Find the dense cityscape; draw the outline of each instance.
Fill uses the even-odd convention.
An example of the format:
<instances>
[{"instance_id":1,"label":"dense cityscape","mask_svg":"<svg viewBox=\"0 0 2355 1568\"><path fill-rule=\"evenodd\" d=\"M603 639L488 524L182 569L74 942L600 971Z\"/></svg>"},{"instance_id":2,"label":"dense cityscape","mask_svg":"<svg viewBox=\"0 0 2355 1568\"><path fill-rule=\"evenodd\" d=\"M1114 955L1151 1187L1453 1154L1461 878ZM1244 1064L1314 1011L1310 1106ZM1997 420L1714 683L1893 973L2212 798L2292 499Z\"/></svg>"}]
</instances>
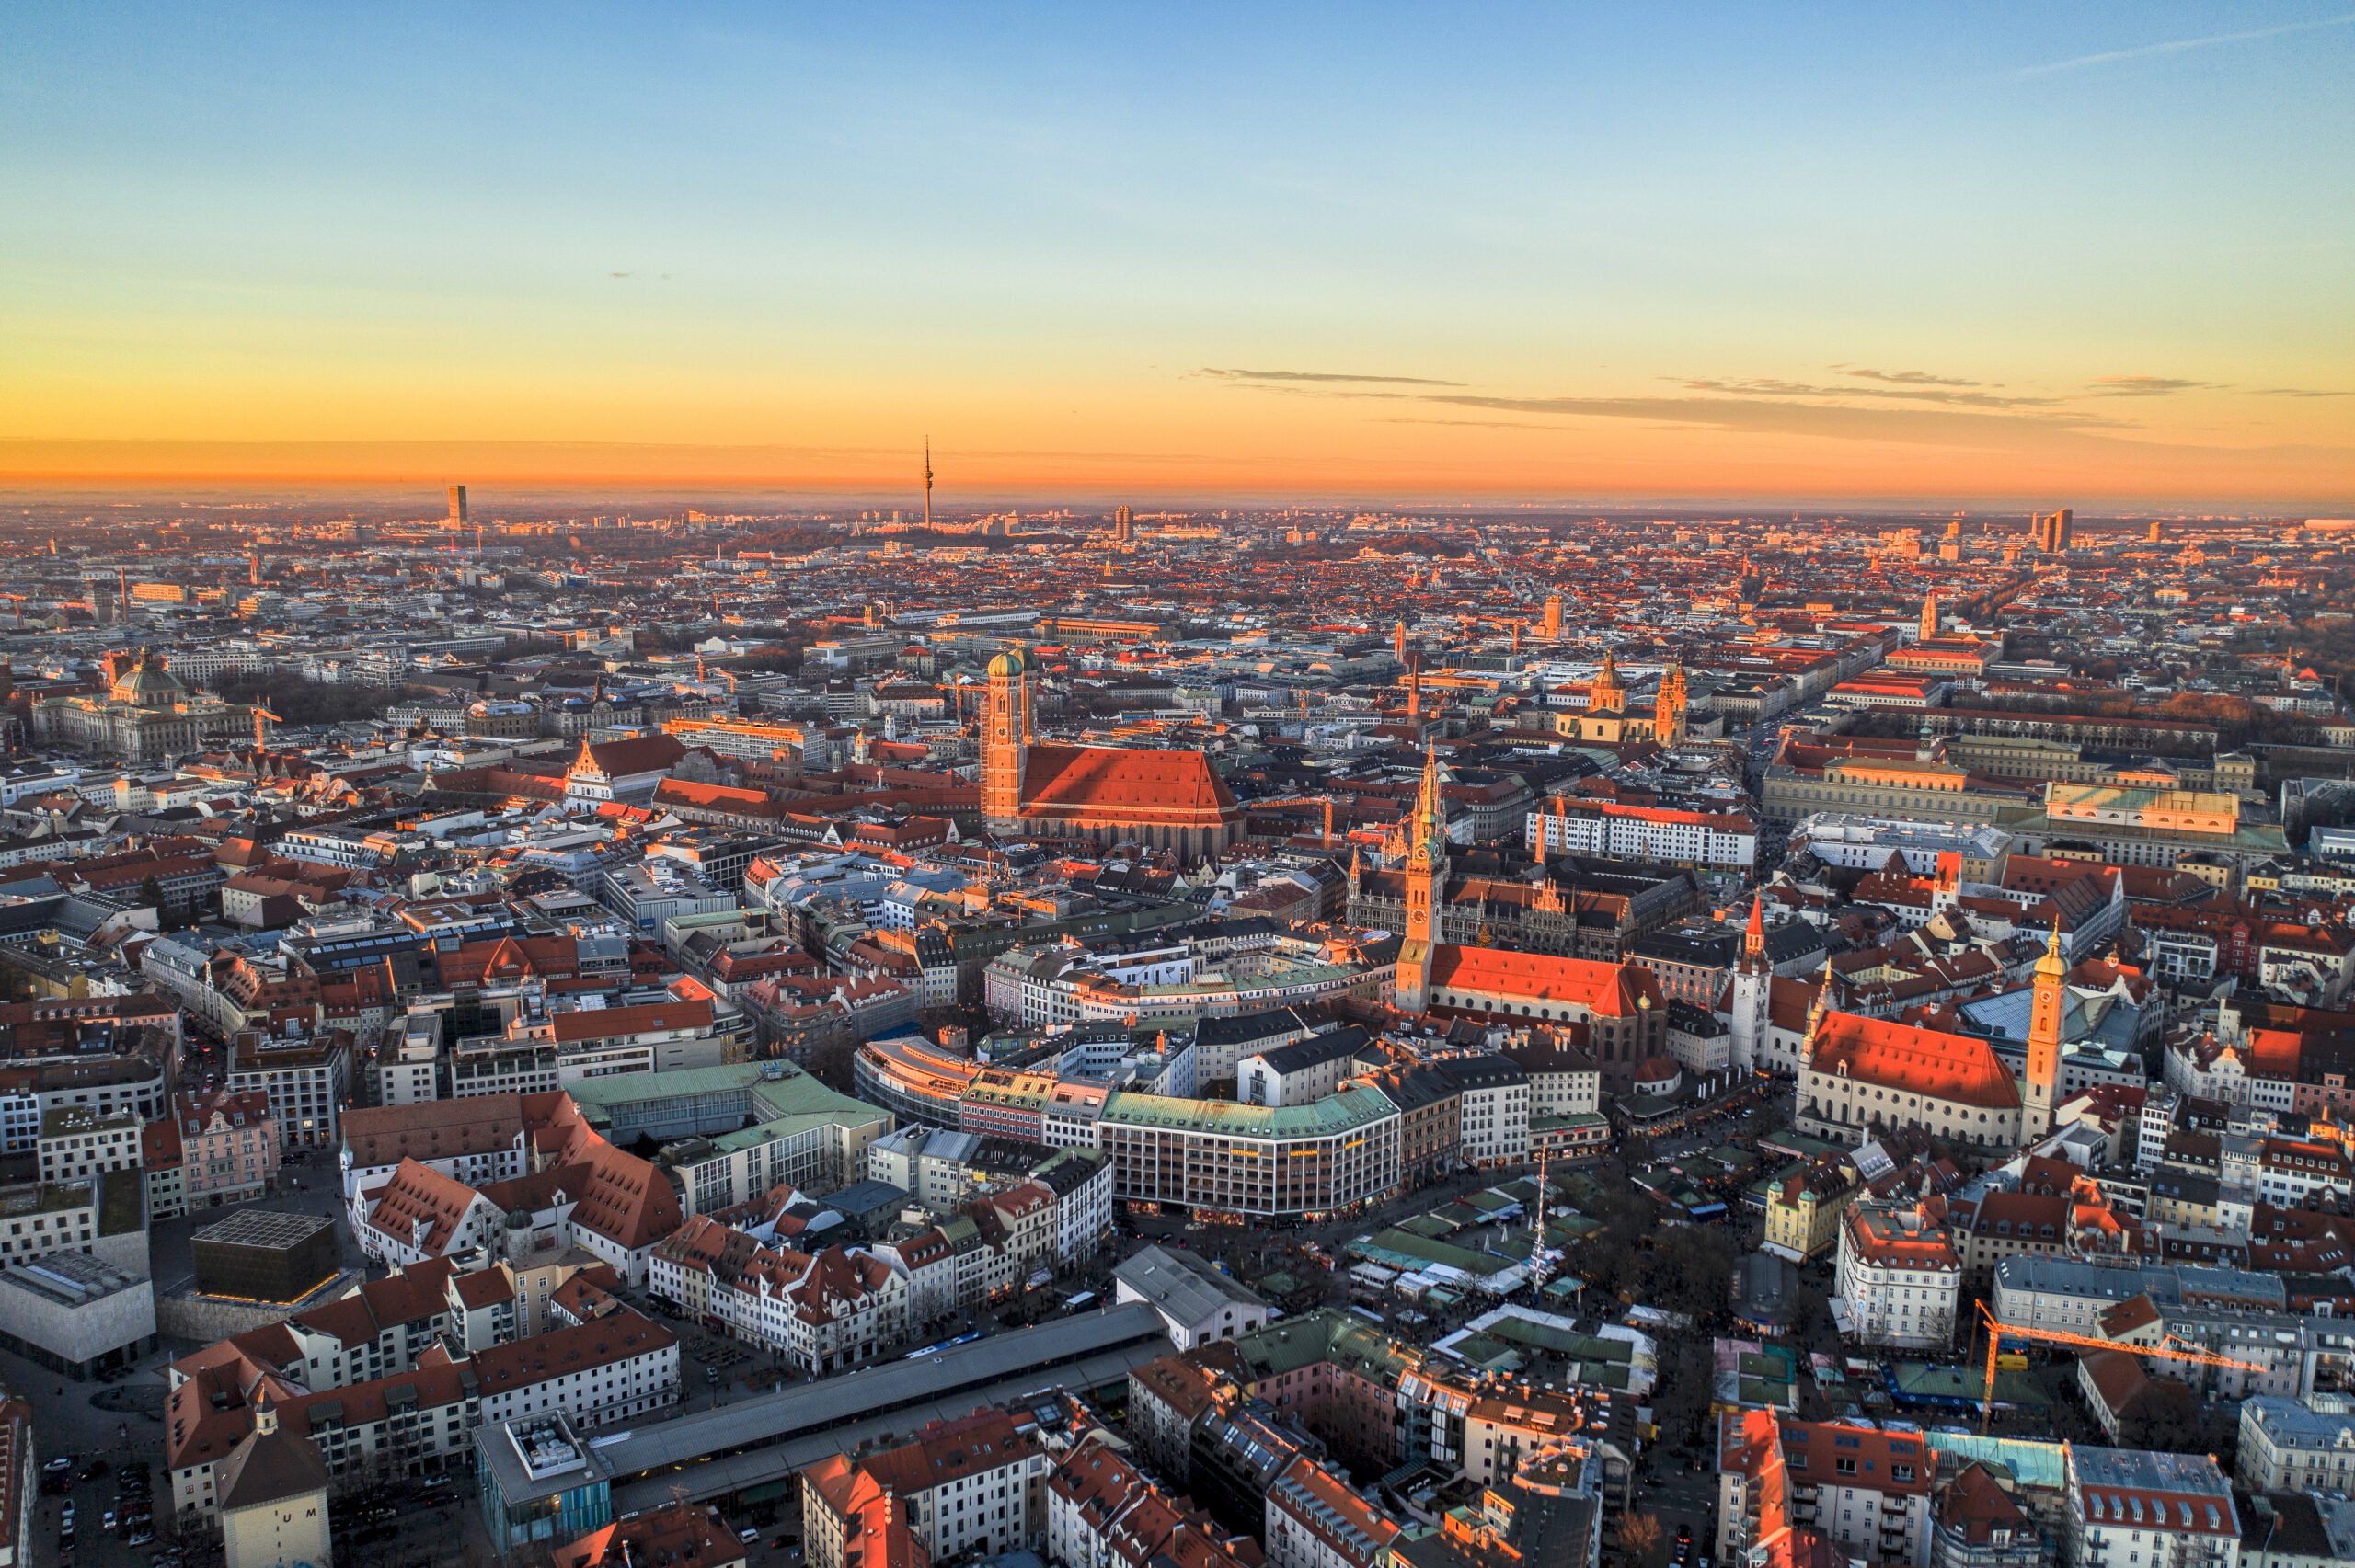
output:
<instances>
[{"instance_id":1,"label":"dense cityscape","mask_svg":"<svg viewBox=\"0 0 2355 1568\"><path fill-rule=\"evenodd\" d=\"M0 1568L2355 1568L2355 13L2349 0L1430 6L450 4L13 0L0 16Z\"/></svg>"},{"instance_id":2,"label":"dense cityscape","mask_svg":"<svg viewBox=\"0 0 2355 1568\"><path fill-rule=\"evenodd\" d=\"M0 1421L18 1562L1141 1568L2303 1568L2355 1556L2355 521L2309 517L1194 509L936 509L930 454L898 509L534 504L477 492L351 501L27 502L8 509L0 673Z\"/></svg>"}]
</instances>

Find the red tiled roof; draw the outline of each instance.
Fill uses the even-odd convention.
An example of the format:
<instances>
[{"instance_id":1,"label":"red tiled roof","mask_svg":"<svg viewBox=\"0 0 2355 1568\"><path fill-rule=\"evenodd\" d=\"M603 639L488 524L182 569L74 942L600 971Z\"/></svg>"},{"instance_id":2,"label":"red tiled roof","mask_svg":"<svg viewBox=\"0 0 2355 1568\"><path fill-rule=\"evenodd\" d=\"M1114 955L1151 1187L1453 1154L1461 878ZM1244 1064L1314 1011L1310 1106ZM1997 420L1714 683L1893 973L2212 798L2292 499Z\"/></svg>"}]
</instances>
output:
<instances>
[{"instance_id":1,"label":"red tiled roof","mask_svg":"<svg viewBox=\"0 0 2355 1568\"><path fill-rule=\"evenodd\" d=\"M406 1247L414 1245L428 1254L439 1253L446 1247L478 1196L472 1187L406 1156L387 1181L379 1188L366 1224ZM421 1240L413 1241L415 1225L421 1220L426 1227Z\"/></svg>"},{"instance_id":2,"label":"red tiled roof","mask_svg":"<svg viewBox=\"0 0 2355 1568\"><path fill-rule=\"evenodd\" d=\"M1106 815L1159 823L1174 820L1210 827L1241 816L1241 808L1203 752L1194 750L1044 745L1033 745L1027 752L1021 791L1024 815L1044 817Z\"/></svg>"},{"instance_id":3,"label":"red tiled roof","mask_svg":"<svg viewBox=\"0 0 2355 1568\"><path fill-rule=\"evenodd\" d=\"M523 1130L524 1096L510 1093L394 1106L355 1107L344 1113L344 1143L355 1168L382 1167L411 1157L427 1162L515 1147Z\"/></svg>"},{"instance_id":4,"label":"red tiled roof","mask_svg":"<svg viewBox=\"0 0 2355 1568\"><path fill-rule=\"evenodd\" d=\"M1634 966L1473 945L1441 944L1434 951L1430 987L1521 1000L1580 1005L1596 1015L1617 1017L1634 1015L1648 996L1654 1007L1661 1004L1649 973Z\"/></svg>"},{"instance_id":5,"label":"red tiled roof","mask_svg":"<svg viewBox=\"0 0 2355 1568\"><path fill-rule=\"evenodd\" d=\"M513 1342L485 1347L473 1357L478 1386L485 1397L661 1351L676 1345L676 1336L669 1328L634 1311L623 1310L575 1326L559 1328Z\"/></svg>"},{"instance_id":6,"label":"red tiled roof","mask_svg":"<svg viewBox=\"0 0 2355 1568\"><path fill-rule=\"evenodd\" d=\"M1809 1065L1813 1071L1844 1075L1872 1084L1953 1103L2000 1110L2016 1109L2020 1104L2017 1083L1985 1039L1840 1012L1827 1013L1811 1046Z\"/></svg>"}]
</instances>

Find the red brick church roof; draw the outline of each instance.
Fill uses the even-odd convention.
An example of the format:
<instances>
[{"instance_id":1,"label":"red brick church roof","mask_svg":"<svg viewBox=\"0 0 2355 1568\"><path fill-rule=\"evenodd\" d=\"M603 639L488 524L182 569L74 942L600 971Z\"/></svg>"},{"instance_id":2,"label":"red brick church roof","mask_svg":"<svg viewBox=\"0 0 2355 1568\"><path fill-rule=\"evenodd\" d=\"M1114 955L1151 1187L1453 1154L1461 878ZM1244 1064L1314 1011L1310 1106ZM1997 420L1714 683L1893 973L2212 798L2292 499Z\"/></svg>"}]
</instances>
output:
<instances>
[{"instance_id":1,"label":"red brick church roof","mask_svg":"<svg viewBox=\"0 0 2355 1568\"><path fill-rule=\"evenodd\" d=\"M2020 1099L2016 1082L1985 1039L1840 1012L1827 1013L1813 1039L1809 1066L1815 1071L1845 1075L1861 1082L1950 1102L2000 1110L2018 1109Z\"/></svg>"},{"instance_id":2,"label":"red brick church roof","mask_svg":"<svg viewBox=\"0 0 2355 1568\"><path fill-rule=\"evenodd\" d=\"M1627 965L1473 945L1443 944L1434 950L1430 987L1515 1000L1582 1005L1593 1014L1609 1017L1632 1016L1648 996L1652 1006L1661 1005L1648 972Z\"/></svg>"},{"instance_id":3,"label":"red brick church roof","mask_svg":"<svg viewBox=\"0 0 2355 1568\"><path fill-rule=\"evenodd\" d=\"M1215 827L1241 817L1241 808L1201 751L1187 750L1153 750L1041 744L1028 750L1020 793L1024 817L1053 819L1093 818L1141 824Z\"/></svg>"}]
</instances>

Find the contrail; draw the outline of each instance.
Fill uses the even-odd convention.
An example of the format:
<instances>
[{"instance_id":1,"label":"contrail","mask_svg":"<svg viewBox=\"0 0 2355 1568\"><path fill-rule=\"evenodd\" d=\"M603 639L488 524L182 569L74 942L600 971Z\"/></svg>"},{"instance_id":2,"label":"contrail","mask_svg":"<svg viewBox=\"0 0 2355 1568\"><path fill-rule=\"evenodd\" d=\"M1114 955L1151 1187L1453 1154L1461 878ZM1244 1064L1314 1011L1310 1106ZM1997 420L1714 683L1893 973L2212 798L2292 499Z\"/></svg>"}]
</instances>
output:
<instances>
[{"instance_id":1,"label":"contrail","mask_svg":"<svg viewBox=\"0 0 2355 1568\"><path fill-rule=\"evenodd\" d=\"M2293 33L2342 26L2355 21L2355 11L2325 18L2281 24L2261 29L2162 42L2120 50L2093 53L2051 63L2019 68L2011 74L2016 77L2030 77L2091 66L2148 57L2183 52L2214 46L2256 40Z\"/></svg>"}]
</instances>

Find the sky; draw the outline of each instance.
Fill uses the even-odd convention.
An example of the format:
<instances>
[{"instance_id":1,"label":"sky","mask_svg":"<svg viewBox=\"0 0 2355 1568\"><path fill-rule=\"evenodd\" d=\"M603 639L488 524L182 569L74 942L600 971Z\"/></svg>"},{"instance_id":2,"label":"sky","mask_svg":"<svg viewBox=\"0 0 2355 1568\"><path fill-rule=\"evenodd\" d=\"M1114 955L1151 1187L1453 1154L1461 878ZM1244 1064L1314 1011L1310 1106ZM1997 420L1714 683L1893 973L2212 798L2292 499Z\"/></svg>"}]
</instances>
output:
<instances>
[{"instance_id":1,"label":"sky","mask_svg":"<svg viewBox=\"0 0 2355 1568\"><path fill-rule=\"evenodd\" d=\"M0 29L0 488L301 486L781 491L913 498L929 437L945 507L1063 498L1780 502L2355 511L2355 9L2330 4L821 6L692 5L353 7L13 1Z\"/></svg>"}]
</instances>

